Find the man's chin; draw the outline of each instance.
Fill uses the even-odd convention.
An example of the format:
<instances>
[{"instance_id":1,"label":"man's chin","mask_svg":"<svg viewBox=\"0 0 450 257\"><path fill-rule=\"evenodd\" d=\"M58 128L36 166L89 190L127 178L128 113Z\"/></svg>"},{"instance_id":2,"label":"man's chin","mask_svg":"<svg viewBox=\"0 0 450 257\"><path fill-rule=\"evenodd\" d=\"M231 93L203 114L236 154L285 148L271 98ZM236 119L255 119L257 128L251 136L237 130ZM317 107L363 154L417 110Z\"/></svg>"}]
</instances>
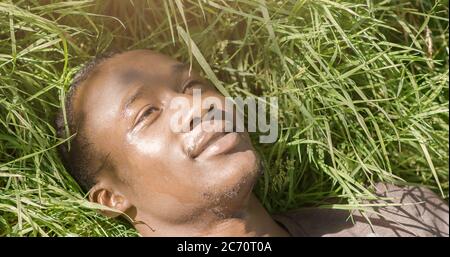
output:
<instances>
[{"instance_id":1,"label":"man's chin","mask_svg":"<svg viewBox=\"0 0 450 257\"><path fill-rule=\"evenodd\" d=\"M215 214L218 218L225 218L232 217L244 210L247 205L249 199L251 195L254 183L252 182L248 184L242 183L230 188L227 188L221 192L209 192L204 194L206 202L208 200L208 209Z\"/></svg>"},{"instance_id":2,"label":"man's chin","mask_svg":"<svg viewBox=\"0 0 450 257\"><path fill-rule=\"evenodd\" d=\"M259 175L260 165L259 158L255 152L250 150L245 151L237 152L230 154L222 159L217 164L218 169L216 174L210 174L214 176L214 181L217 187L222 188L228 188L229 190L233 189L234 191L243 186L249 184L251 181L251 187Z\"/></svg>"},{"instance_id":3,"label":"man's chin","mask_svg":"<svg viewBox=\"0 0 450 257\"><path fill-rule=\"evenodd\" d=\"M224 171L229 175L216 180L216 183L207 187L203 194L204 198L216 212L220 211L223 215L233 213L237 210L244 208L252 192L253 187L261 173L261 167L258 158L255 156L251 163L241 166L240 169ZM250 159L246 158L247 162Z\"/></svg>"}]
</instances>

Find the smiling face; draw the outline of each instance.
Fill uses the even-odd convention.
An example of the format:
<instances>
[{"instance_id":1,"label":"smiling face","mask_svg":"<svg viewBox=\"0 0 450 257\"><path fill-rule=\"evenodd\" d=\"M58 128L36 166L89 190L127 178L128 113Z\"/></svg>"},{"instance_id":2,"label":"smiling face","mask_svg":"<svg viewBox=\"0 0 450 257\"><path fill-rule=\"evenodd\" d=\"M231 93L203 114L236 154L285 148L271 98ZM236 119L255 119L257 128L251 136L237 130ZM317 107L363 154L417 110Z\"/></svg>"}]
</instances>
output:
<instances>
[{"instance_id":1,"label":"smiling face","mask_svg":"<svg viewBox=\"0 0 450 257\"><path fill-rule=\"evenodd\" d=\"M193 119L203 117L212 109L206 108L201 110L201 117L195 117L193 110L184 110L188 115L182 117L184 123L190 124L190 129L185 132L173 131L170 126L171 117L179 110L168 108L172 99L181 97L192 103L194 89L200 89L202 99L212 96L224 101L224 97L212 86L193 71L189 74L189 67L163 55L149 51L141 50L122 53L111 58L100 64L84 85L80 87L73 104L75 112L83 117L84 130L89 140L97 150L107 155L110 163L100 173L97 179L98 184L112 193L119 193L127 200L136 212L144 212L156 219L174 222L186 221L207 211L212 211L219 215L226 215L242 208L249 196L259 171L259 161L246 132L242 133L205 132L202 126L193 126Z\"/></svg>"}]
</instances>

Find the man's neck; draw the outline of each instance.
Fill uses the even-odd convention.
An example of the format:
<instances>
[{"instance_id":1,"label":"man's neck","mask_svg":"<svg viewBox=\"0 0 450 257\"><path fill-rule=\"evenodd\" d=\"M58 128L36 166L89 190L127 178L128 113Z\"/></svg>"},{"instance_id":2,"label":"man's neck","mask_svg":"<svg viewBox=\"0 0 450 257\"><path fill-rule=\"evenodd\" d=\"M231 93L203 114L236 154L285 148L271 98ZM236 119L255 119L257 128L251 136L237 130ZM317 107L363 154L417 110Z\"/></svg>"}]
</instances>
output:
<instances>
[{"instance_id":1,"label":"man's neck","mask_svg":"<svg viewBox=\"0 0 450 257\"><path fill-rule=\"evenodd\" d=\"M250 198L246 209L241 211L238 215L227 218L217 218L205 217L200 219L196 222L192 222L188 224L166 224L160 223L156 224L153 222L154 226L149 227L143 223L134 225L142 236L245 236L289 236L289 234L279 225L274 221L256 197L252 194ZM140 217L142 221L146 221L144 217Z\"/></svg>"}]
</instances>

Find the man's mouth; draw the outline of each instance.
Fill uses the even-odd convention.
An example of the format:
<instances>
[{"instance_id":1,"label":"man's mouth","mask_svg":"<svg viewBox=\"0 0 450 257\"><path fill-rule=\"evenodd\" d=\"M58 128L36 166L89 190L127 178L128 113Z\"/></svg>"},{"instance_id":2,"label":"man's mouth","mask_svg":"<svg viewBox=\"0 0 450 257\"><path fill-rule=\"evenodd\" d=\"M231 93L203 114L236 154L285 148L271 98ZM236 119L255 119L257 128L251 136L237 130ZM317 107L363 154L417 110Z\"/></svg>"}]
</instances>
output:
<instances>
[{"instance_id":1,"label":"man's mouth","mask_svg":"<svg viewBox=\"0 0 450 257\"><path fill-rule=\"evenodd\" d=\"M187 152L190 157L194 159L205 159L213 156L227 153L238 145L240 141L240 134L236 132L232 132L214 131L209 132L204 130L200 124L192 132L195 135L190 138L190 142L188 142Z\"/></svg>"},{"instance_id":2,"label":"man's mouth","mask_svg":"<svg viewBox=\"0 0 450 257\"><path fill-rule=\"evenodd\" d=\"M215 135L210 136L210 139L205 140L205 142L198 144L196 148L194 153L193 158L198 159L205 159L216 155L225 154L236 147L239 143L240 139L240 135L236 132L217 132L213 134Z\"/></svg>"}]
</instances>

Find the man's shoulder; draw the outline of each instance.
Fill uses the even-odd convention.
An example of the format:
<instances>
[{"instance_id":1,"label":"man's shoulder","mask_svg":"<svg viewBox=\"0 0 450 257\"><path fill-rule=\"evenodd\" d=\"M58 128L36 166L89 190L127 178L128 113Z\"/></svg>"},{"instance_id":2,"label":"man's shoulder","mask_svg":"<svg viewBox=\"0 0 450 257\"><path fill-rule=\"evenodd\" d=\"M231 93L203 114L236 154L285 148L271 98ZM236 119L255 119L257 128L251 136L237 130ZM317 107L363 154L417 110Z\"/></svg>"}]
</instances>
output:
<instances>
[{"instance_id":1,"label":"man's shoulder","mask_svg":"<svg viewBox=\"0 0 450 257\"><path fill-rule=\"evenodd\" d=\"M282 225L294 236L449 236L449 214L448 204L428 188L416 186L398 186L391 184L379 183L375 185L375 194L380 197L379 199L365 201L364 208L361 208L357 211L351 211L342 209L324 208L302 208L280 213L274 214L272 218Z\"/></svg>"}]
</instances>

